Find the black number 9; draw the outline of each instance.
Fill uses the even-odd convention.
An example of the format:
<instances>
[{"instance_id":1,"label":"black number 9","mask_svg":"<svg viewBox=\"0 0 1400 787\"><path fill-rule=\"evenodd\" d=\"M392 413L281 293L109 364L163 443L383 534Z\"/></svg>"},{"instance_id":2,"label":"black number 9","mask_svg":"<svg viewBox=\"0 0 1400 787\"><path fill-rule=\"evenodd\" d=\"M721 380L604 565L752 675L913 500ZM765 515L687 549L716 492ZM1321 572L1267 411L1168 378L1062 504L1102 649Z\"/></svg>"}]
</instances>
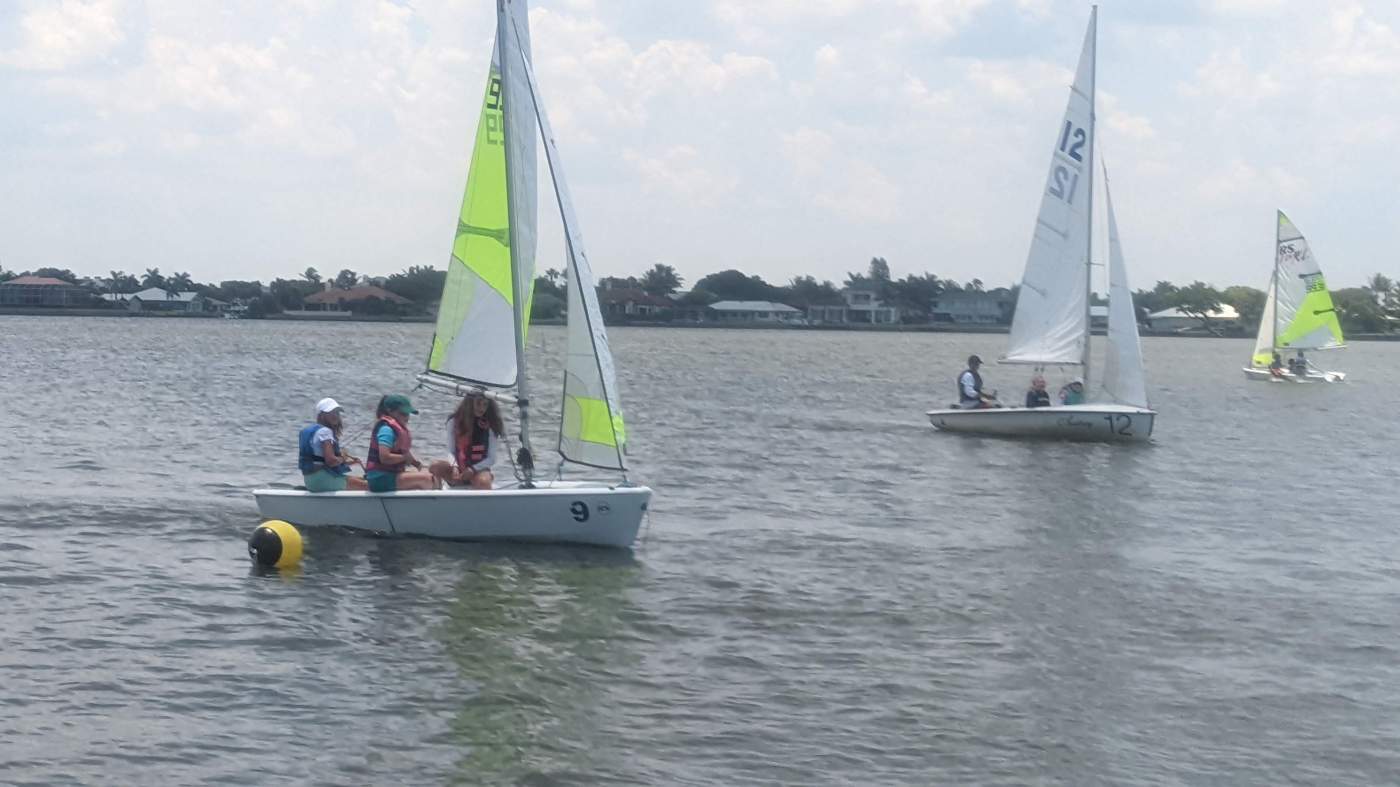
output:
<instances>
[{"instance_id":1,"label":"black number 9","mask_svg":"<svg viewBox=\"0 0 1400 787\"><path fill-rule=\"evenodd\" d=\"M575 501L570 506L570 510L574 520L578 522L586 522L589 518L589 510L587 504L581 501Z\"/></svg>"}]
</instances>

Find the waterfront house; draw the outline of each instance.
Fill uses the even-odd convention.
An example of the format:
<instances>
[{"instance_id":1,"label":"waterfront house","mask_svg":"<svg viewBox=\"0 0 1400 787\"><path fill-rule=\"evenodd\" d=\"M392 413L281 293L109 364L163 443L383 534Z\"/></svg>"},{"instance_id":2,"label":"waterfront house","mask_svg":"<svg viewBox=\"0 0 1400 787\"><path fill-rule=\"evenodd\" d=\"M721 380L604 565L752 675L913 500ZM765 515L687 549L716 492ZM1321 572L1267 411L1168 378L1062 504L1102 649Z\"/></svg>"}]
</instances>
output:
<instances>
[{"instance_id":1,"label":"waterfront house","mask_svg":"<svg viewBox=\"0 0 1400 787\"><path fill-rule=\"evenodd\" d=\"M157 287L151 287L135 293L110 293L101 295L101 299L115 306L124 305L131 312L185 312L190 313L221 312L230 307L228 303L193 291L173 292Z\"/></svg>"},{"instance_id":2,"label":"waterfront house","mask_svg":"<svg viewBox=\"0 0 1400 787\"><path fill-rule=\"evenodd\" d=\"M89 305L92 299L91 290L60 279L36 276L20 276L0 284L0 306L79 307Z\"/></svg>"},{"instance_id":3,"label":"waterfront house","mask_svg":"<svg viewBox=\"0 0 1400 787\"><path fill-rule=\"evenodd\" d=\"M1191 330L1205 330L1205 325L1200 317L1185 312L1178 308L1169 308L1152 313L1146 318L1147 325L1154 331L1179 332ZM1239 313L1229 304L1221 304L1217 309L1207 314L1211 326L1218 329L1235 327L1239 321Z\"/></svg>"},{"instance_id":4,"label":"waterfront house","mask_svg":"<svg viewBox=\"0 0 1400 787\"><path fill-rule=\"evenodd\" d=\"M840 293L844 303L839 305L809 305L806 314L808 321L814 324L894 324L900 322L900 313L898 307L886 304L879 296L877 285L872 282L844 287Z\"/></svg>"},{"instance_id":5,"label":"waterfront house","mask_svg":"<svg viewBox=\"0 0 1400 787\"><path fill-rule=\"evenodd\" d=\"M802 322L802 311L786 304L764 301L720 301L709 305L707 312L708 318L724 323L749 324L798 324Z\"/></svg>"},{"instance_id":6,"label":"waterfront house","mask_svg":"<svg viewBox=\"0 0 1400 787\"><path fill-rule=\"evenodd\" d=\"M622 320L656 318L671 311L675 305L669 298L653 295L637 288L616 288L602 287L597 290L599 305L605 319Z\"/></svg>"},{"instance_id":7,"label":"waterfront house","mask_svg":"<svg viewBox=\"0 0 1400 787\"><path fill-rule=\"evenodd\" d=\"M932 323L951 323L961 325L1002 325L1010 323L1014 308L1014 301L1011 290L1003 287L988 291L968 290L952 290L941 293L930 303Z\"/></svg>"},{"instance_id":8,"label":"waterfront house","mask_svg":"<svg viewBox=\"0 0 1400 787\"><path fill-rule=\"evenodd\" d=\"M343 289L331 287L306 297L303 301L303 308L308 311L351 311L357 306L367 306L374 301L399 306L406 306L410 304L410 300L375 285L366 285L348 289Z\"/></svg>"},{"instance_id":9,"label":"waterfront house","mask_svg":"<svg viewBox=\"0 0 1400 787\"><path fill-rule=\"evenodd\" d=\"M1109 309L1109 305L1090 305L1090 323L1091 329L1101 329L1106 330L1108 325Z\"/></svg>"}]
</instances>

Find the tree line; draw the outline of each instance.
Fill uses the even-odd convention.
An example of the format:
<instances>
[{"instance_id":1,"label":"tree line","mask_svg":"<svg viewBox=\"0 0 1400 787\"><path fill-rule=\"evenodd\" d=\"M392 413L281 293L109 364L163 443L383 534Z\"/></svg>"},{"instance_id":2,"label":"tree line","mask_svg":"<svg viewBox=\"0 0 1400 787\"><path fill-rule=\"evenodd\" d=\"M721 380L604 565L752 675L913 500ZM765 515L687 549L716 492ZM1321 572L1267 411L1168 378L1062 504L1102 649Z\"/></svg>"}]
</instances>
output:
<instances>
[{"instance_id":1,"label":"tree line","mask_svg":"<svg viewBox=\"0 0 1400 787\"><path fill-rule=\"evenodd\" d=\"M844 305L843 288L868 290L885 304L899 308L901 323L916 324L931 322L938 298L949 293L989 293L1009 305L1004 314L1009 320L1020 286L987 289L980 278L961 283L929 272L894 278L884 257L872 257L864 271L850 271L840 285L808 275L792 277L786 284L771 284L760 276L729 269L705 275L683 293L684 280L671 265L658 263L640 276L605 277L598 282L601 290L635 291L671 301L678 311L726 300L772 301L800 308ZM447 273L429 266L413 266L386 277L372 278L345 268L329 278L310 266L296 278L276 278L265 286L261 281L227 280L215 284L197 282L187 273L162 274L158 268L147 268L141 276L118 270L88 280L96 298L102 293L131 293L154 287L172 293L193 291L214 299L247 305L250 317L301 308L304 299L328 286L347 289L374 283L410 302L406 307L373 299L353 306L356 311L425 312L440 298ZM1225 329L1211 316L1227 304L1241 316L1234 330L1248 336L1256 332L1266 297L1264 290L1238 285L1218 289L1200 280L1182 286L1159 280L1152 289L1134 291L1134 304L1141 321L1163 309L1176 308L1200 320L1203 329L1215 332ZM1331 291L1343 329L1350 333L1383 333L1400 320L1400 283L1378 273L1370 277L1365 286ZM532 312L534 319L556 319L566 310L566 276L553 267L537 277ZM84 279L68 269L44 268L18 273L0 268L0 283L20 275L46 276L76 284ZM1107 301L1095 292L1090 301L1101 305Z\"/></svg>"}]
</instances>

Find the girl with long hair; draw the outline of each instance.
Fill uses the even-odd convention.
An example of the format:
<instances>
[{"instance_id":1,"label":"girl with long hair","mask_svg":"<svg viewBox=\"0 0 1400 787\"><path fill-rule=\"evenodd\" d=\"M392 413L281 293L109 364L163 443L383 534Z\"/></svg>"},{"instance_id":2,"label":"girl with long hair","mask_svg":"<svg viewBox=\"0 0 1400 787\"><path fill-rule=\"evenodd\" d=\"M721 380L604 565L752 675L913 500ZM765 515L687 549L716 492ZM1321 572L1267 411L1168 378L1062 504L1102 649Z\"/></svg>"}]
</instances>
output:
<instances>
[{"instance_id":1,"label":"girl with long hair","mask_svg":"<svg viewBox=\"0 0 1400 787\"><path fill-rule=\"evenodd\" d=\"M465 397L448 420L448 442L453 461L438 460L432 463L430 472L448 486L487 490L493 487L494 475L491 469L494 464L500 439L505 436L505 428L496 402L479 393L473 393Z\"/></svg>"}]
</instances>

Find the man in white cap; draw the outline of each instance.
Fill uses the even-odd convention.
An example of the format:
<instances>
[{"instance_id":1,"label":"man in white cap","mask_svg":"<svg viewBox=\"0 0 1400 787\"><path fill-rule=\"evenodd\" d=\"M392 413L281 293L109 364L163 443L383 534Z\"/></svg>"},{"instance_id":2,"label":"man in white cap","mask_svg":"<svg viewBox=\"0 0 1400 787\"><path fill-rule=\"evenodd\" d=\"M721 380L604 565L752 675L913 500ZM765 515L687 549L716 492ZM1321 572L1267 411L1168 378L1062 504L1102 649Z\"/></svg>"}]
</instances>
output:
<instances>
[{"instance_id":1,"label":"man in white cap","mask_svg":"<svg viewBox=\"0 0 1400 787\"><path fill-rule=\"evenodd\" d=\"M330 492L348 490L364 491L368 488L364 478L350 476L351 466L361 461L342 450L339 442L343 428L342 417L343 408L333 398L324 398L316 404L316 422L302 429L299 436L299 456L298 465L303 474L306 489L311 492Z\"/></svg>"}]
</instances>

